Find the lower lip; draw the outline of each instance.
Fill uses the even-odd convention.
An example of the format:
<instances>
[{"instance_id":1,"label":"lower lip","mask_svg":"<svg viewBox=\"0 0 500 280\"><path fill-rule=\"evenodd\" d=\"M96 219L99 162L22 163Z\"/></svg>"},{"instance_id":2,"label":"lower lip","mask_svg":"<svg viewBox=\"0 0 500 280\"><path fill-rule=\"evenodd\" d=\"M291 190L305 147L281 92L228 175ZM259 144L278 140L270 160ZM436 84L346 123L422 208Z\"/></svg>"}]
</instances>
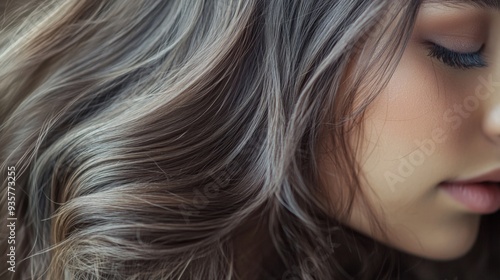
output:
<instances>
[{"instance_id":1,"label":"lower lip","mask_svg":"<svg viewBox=\"0 0 500 280\"><path fill-rule=\"evenodd\" d=\"M473 183L469 184L451 183L443 183L438 185L452 197L463 204L474 212L485 214L494 213L500 209L500 186L486 183Z\"/></svg>"}]
</instances>

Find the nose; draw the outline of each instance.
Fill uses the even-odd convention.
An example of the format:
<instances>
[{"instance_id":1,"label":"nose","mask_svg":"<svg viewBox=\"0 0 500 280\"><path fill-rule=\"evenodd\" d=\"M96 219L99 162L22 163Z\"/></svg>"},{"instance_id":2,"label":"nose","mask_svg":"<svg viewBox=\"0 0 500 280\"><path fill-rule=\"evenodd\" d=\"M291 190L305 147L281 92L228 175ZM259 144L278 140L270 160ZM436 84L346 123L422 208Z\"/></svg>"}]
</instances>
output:
<instances>
[{"instance_id":1,"label":"nose","mask_svg":"<svg viewBox=\"0 0 500 280\"><path fill-rule=\"evenodd\" d=\"M483 91L482 96L485 96L484 100L488 103L486 111L484 116L483 123L483 131L490 139L496 143L500 144L500 75L490 75L488 79L480 78L482 89L478 87L478 93L480 89Z\"/></svg>"},{"instance_id":2,"label":"nose","mask_svg":"<svg viewBox=\"0 0 500 280\"><path fill-rule=\"evenodd\" d=\"M500 138L500 104L493 106L487 113L484 124L484 130L488 136L492 137L493 138Z\"/></svg>"}]
</instances>

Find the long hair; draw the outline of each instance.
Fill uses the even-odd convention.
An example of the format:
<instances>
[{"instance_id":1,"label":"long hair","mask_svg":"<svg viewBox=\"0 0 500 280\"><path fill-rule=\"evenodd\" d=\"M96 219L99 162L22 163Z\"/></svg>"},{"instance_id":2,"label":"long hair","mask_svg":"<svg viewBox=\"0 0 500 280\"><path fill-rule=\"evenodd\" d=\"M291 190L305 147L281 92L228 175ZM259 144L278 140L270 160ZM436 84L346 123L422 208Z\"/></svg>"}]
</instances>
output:
<instances>
[{"instance_id":1,"label":"long hair","mask_svg":"<svg viewBox=\"0 0 500 280\"><path fill-rule=\"evenodd\" d=\"M361 269L357 279L389 276L396 263L388 258L374 258L374 254L384 255L369 240L348 231L337 221L349 213L354 195L358 192L359 168L354 161L354 152L346 139L346 134L358 128L366 107L388 80L409 37L420 1L354 0L321 1L263 0L136 0L132 1L44 0L23 9L30 14L3 29L0 40L0 179L4 184L15 176L14 190L2 186L0 206L7 210L9 191L15 191L15 272L0 270L1 279L272 279L347 279L359 267L347 268L338 251L357 240ZM324 133L330 135L333 145L332 156L337 164L332 172L339 175L336 189L352 198L325 202L318 174L319 140ZM2 209L0 216L2 222L0 250L2 267L10 260L8 213ZM359 96L361 81L374 81L370 94ZM364 52L373 53L372 61L356 61L356 55ZM357 64L349 83L345 84L347 69L353 62ZM387 34L388 41L377 41L377 34Z\"/></svg>"}]
</instances>

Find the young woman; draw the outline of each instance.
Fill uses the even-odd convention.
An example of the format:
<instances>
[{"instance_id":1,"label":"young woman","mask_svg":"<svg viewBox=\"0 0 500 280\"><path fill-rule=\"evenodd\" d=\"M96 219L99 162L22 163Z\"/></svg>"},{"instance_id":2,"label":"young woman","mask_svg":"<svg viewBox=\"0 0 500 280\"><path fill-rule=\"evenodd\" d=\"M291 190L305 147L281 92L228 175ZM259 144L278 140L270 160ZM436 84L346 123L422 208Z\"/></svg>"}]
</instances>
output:
<instances>
[{"instance_id":1,"label":"young woman","mask_svg":"<svg viewBox=\"0 0 500 280\"><path fill-rule=\"evenodd\" d=\"M0 39L0 85L1 243L1 279L245 279L322 279L500 279L499 259L500 157L500 1L278 0L138 0L131 1L44 0L23 7L23 18L8 13Z\"/></svg>"}]
</instances>

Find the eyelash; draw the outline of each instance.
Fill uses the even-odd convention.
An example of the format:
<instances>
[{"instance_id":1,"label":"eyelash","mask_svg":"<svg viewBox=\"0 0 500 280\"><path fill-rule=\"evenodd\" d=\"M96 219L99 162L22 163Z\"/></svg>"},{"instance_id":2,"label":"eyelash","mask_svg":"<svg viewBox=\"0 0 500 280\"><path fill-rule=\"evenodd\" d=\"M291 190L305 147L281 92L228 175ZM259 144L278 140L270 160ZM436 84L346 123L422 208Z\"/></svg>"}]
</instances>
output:
<instances>
[{"instance_id":1,"label":"eyelash","mask_svg":"<svg viewBox=\"0 0 500 280\"><path fill-rule=\"evenodd\" d=\"M484 44L478 52L466 53L461 53L450 50L444 47L428 41L429 52L428 56L435 58L439 60L443 63L453 68L460 69L465 69L480 68L487 67L487 63L485 61L482 53L484 48Z\"/></svg>"}]
</instances>

